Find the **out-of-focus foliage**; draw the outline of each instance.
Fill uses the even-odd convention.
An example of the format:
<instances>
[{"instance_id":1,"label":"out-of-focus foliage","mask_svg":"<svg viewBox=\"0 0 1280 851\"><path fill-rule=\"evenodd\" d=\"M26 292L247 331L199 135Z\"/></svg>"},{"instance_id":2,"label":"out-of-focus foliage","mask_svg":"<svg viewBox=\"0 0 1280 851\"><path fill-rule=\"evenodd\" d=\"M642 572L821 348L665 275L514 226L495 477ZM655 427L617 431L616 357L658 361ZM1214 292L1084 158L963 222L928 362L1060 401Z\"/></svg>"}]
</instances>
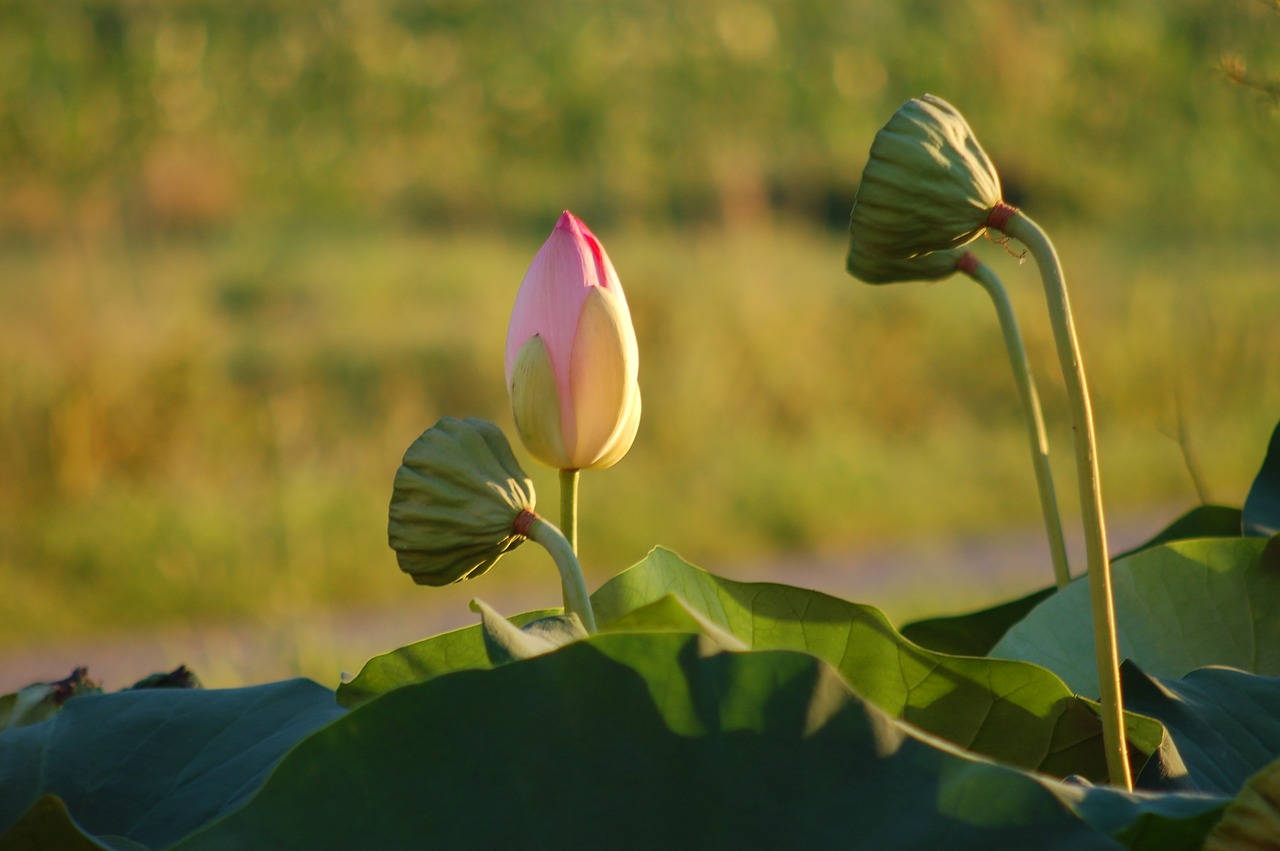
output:
<instances>
[{"instance_id":1,"label":"out-of-focus foliage","mask_svg":"<svg viewBox=\"0 0 1280 851\"><path fill-rule=\"evenodd\" d=\"M440 416L482 416L510 429L501 344L521 275L562 209L578 212L607 244L627 291L640 345L645 418L627 461L584 484L582 549L594 578L662 543L710 563L786 550L840 551L877 538L932 537L1038 523L1016 400L988 301L964 282L869 293L842 271L852 192L874 132L905 99L932 90L962 109L1005 178L1007 194L1051 228L1067 267L1094 394L1109 512L1195 501L1176 438L1184 428L1210 498L1239 504L1260 461L1238 447L1264 447L1280 398L1274 231L1280 220L1280 113L1223 75L1221 53L1243 55L1259 74L1280 66L1280 15L1256 0L880 2L515 2L271 2L11 0L0 4L0 587L0 643L43 640L105 626L256 614L275 622L330 602L377 602L407 591L386 543L386 499L404 447ZM1071 446L1035 272L982 243L1010 287L1040 379L1055 454ZM547 568L522 550L504 561L502 583L529 557L529 576ZM545 499L556 483L528 463ZM1072 477L1058 475L1070 513ZM921 594L943 585L912 578Z\"/></svg>"},{"instance_id":2,"label":"out-of-focus foliage","mask_svg":"<svg viewBox=\"0 0 1280 851\"><path fill-rule=\"evenodd\" d=\"M618 0L548 4L498 0L229 3L201 0L179 3L13 1L0 6L0 229L45 234L72 220L88 228L206 226L251 213L387 214L409 223L452 226L541 222L548 210L570 205L589 219L749 220L770 209L840 224L873 132L904 99L929 90L946 96L969 116L1016 195L1030 194L1038 214L1074 212L1108 224L1135 215L1154 225L1201 223L1210 210L1214 222L1235 227L1257 214L1280 220L1280 205L1250 202L1255 187L1280 181L1280 159L1273 154L1277 118L1227 82L1222 56L1245 56L1260 70L1273 61L1280 45L1280 15L1249 0L931 3L816 0L809 2Z\"/></svg>"}]
</instances>

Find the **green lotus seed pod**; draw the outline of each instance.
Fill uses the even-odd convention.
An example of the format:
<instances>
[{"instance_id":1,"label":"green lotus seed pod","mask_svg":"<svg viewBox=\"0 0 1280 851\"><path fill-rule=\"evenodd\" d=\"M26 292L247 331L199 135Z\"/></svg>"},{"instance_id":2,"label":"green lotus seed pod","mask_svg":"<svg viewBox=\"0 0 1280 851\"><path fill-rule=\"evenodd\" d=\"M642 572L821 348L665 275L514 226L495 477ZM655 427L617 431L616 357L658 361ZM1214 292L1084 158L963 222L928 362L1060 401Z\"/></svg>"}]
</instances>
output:
<instances>
[{"instance_id":1,"label":"green lotus seed pod","mask_svg":"<svg viewBox=\"0 0 1280 851\"><path fill-rule=\"evenodd\" d=\"M961 114L946 101L928 94L905 103L875 136L850 217L851 239L884 257L906 259L947 248L957 248L976 238L987 226L988 213L1001 201L1002 192L997 172Z\"/></svg>"},{"instance_id":2,"label":"green lotus seed pod","mask_svg":"<svg viewBox=\"0 0 1280 851\"><path fill-rule=\"evenodd\" d=\"M948 277L957 271L959 261L968 253L961 249L945 249L907 259L887 257L861 243L852 241L847 257L846 267L849 274L868 284L883 284L913 281L935 281Z\"/></svg>"},{"instance_id":3,"label":"green lotus seed pod","mask_svg":"<svg viewBox=\"0 0 1280 851\"><path fill-rule=\"evenodd\" d=\"M535 502L534 485L519 466L501 429L485 420L444 418L427 430L409 447L395 476L388 531L390 545L396 552L399 566L419 584L441 586L480 575L489 569L502 555L526 540L516 521L532 513Z\"/></svg>"}]
</instances>

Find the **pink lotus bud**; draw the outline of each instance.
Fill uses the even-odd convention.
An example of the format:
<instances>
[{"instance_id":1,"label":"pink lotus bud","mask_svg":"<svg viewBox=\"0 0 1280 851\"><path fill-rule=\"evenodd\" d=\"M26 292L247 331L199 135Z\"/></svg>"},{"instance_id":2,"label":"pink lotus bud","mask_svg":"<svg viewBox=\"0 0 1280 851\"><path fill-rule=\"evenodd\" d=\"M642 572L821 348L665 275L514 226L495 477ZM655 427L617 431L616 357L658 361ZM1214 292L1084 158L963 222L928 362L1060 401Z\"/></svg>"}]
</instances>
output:
<instances>
[{"instance_id":1,"label":"pink lotus bud","mask_svg":"<svg viewBox=\"0 0 1280 851\"><path fill-rule=\"evenodd\" d=\"M625 455L634 440L640 416L637 343L619 278L602 246L586 225L566 210L532 262L517 295L507 335L505 369L517 430L526 448L537 459L557 469L599 469L611 466Z\"/></svg>"}]
</instances>

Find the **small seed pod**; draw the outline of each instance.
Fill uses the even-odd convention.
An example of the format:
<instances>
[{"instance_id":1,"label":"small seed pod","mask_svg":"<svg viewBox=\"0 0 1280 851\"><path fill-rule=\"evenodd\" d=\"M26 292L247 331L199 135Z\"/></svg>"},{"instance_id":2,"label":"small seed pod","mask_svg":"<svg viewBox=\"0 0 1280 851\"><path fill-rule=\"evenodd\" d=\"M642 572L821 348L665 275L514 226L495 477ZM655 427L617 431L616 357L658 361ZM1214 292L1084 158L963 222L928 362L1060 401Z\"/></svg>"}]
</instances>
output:
<instances>
[{"instance_id":1,"label":"small seed pod","mask_svg":"<svg viewBox=\"0 0 1280 851\"><path fill-rule=\"evenodd\" d=\"M424 432L408 449L395 477L389 513L388 537L401 568L419 584L441 586L480 575L489 569L502 555L526 540L517 521L532 513L535 501L534 485L519 466L501 429L485 420L445 418Z\"/></svg>"},{"instance_id":2,"label":"small seed pod","mask_svg":"<svg viewBox=\"0 0 1280 851\"><path fill-rule=\"evenodd\" d=\"M928 94L905 103L875 136L851 213L850 230L853 241L886 258L906 259L947 248L957 248L975 239L987 226L988 213L1001 201L1002 191L997 172L961 114L946 101Z\"/></svg>"}]
</instances>

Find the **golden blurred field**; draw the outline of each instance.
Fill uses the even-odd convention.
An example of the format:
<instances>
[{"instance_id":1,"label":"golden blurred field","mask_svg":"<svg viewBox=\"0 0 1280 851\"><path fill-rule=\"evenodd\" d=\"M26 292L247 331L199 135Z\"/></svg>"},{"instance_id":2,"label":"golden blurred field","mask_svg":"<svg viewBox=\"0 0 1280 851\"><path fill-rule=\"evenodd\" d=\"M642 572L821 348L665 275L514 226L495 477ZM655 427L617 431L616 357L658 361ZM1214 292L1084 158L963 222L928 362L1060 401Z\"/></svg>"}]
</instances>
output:
<instances>
[{"instance_id":1,"label":"golden blurred field","mask_svg":"<svg viewBox=\"0 0 1280 851\"><path fill-rule=\"evenodd\" d=\"M845 276L843 223L872 133L906 97L933 90L964 109L1019 201L1050 230L1065 264L1094 395L1106 506L1119 514L1189 506L1199 498L1184 450L1211 500L1240 504L1280 413L1279 124L1273 106L1221 70L1235 51L1265 75L1280 18L1258 3L962 3L921 15L915 4L836 3L574 4L557 13L513 3L341 3L314 15L296 3L251 10L208 4L17 3L0 10L0 577L0 646L163 624L266 618L429 594L399 574L384 537L391 478L406 446L441 415L487 417L512 432L501 372L507 314L526 266L564 207L582 215L605 244L623 280L640 342L644 421L629 457L582 480L582 549L592 584L663 544L717 568L789 553L835 554L866 545L1036 527L1039 513L1012 381L987 297L968 281L871 289ZM978 245L1012 290L1042 387L1063 508L1075 516L1070 434L1035 270L995 244ZM511 555L513 582L543 576L535 553ZM528 461L545 505L555 505L555 476Z\"/></svg>"},{"instance_id":2,"label":"golden blurred field","mask_svg":"<svg viewBox=\"0 0 1280 851\"><path fill-rule=\"evenodd\" d=\"M6 293L0 325L4 451L2 628L6 639L89 631L106 625L253 613L264 606L374 601L405 593L428 594L400 576L385 540L385 510L398 457L419 432L444 414L493 418L515 440L506 406L501 355L509 303L538 240L323 234L279 244L246 238L91 254L82 249L4 254L4 275L32 285ZM661 542L705 563L778 551L831 551L873 541L1025 527L1039 522L1011 376L986 294L965 280L874 289L845 277L838 236L770 229L735 233L602 234L627 288L642 352L643 426L632 452L617 468L583 476L582 541L587 568L597 582ZM1280 336L1272 331L1279 301L1267 253L1245 246L1209 254L1199 245L1168 245L1140 259L1094 236L1061 238L1095 397L1106 496L1113 511L1191 504L1197 497L1177 442L1179 404L1211 498L1240 503L1280 410ZM1070 437L1035 272L990 244L982 248L1014 294L1045 396L1064 508L1073 511ZM547 506L555 505L555 478L521 452Z\"/></svg>"}]
</instances>

